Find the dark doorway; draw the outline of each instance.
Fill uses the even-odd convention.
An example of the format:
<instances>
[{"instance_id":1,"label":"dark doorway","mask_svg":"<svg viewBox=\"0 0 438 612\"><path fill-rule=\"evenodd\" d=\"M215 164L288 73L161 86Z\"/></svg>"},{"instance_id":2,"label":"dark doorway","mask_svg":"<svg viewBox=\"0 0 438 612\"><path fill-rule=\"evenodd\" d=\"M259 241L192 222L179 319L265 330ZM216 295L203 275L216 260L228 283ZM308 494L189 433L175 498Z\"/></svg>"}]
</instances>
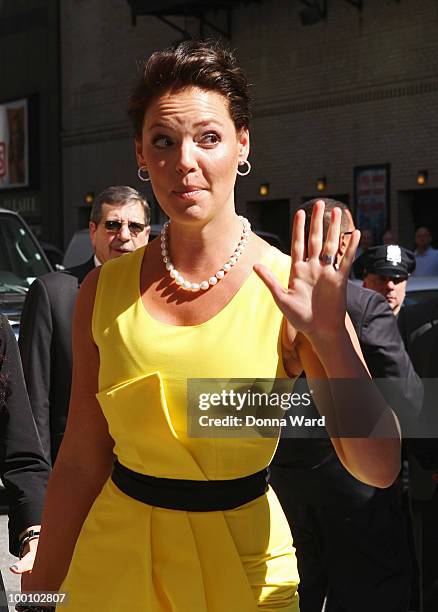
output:
<instances>
[{"instance_id":1,"label":"dark doorway","mask_svg":"<svg viewBox=\"0 0 438 612\"><path fill-rule=\"evenodd\" d=\"M414 234L416 229L421 226L428 227L432 234L433 241L432 246L438 248L438 189L416 189L418 190L403 191L399 192L399 233L400 243L410 248L414 247Z\"/></svg>"},{"instance_id":2,"label":"dark doorway","mask_svg":"<svg viewBox=\"0 0 438 612\"><path fill-rule=\"evenodd\" d=\"M78 216L77 225L77 229L85 229L89 227L90 216L91 210L91 206L86 206L82 205L77 207Z\"/></svg>"},{"instance_id":3,"label":"dark doorway","mask_svg":"<svg viewBox=\"0 0 438 612\"><path fill-rule=\"evenodd\" d=\"M247 216L253 227L253 229L271 233L279 236L281 243L287 247L290 245L290 227L291 223L290 219L289 200L285 199L281 200L268 200L247 202Z\"/></svg>"}]
</instances>

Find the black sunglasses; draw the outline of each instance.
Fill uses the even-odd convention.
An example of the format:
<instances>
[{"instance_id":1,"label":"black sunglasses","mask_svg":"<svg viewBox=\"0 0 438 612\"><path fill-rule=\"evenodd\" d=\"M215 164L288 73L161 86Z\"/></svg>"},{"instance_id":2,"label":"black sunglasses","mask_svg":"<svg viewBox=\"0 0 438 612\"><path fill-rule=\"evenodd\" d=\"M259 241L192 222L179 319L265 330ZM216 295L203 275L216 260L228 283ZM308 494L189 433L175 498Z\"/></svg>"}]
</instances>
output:
<instances>
[{"instance_id":1,"label":"black sunglasses","mask_svg":"<svg viewBox=\"0 0 438 612\"><path fill-rule=\"evenodd\" d=\"M123 225L123 223L119 221L115 220L108 220L104 222L104 226L107 232L116 234L119 233ZM128 222L128 227L129 231L132 236L136 236L143 232L146 226L147 225L142 223L136 222Z\"/></svg>"}]
</instances>

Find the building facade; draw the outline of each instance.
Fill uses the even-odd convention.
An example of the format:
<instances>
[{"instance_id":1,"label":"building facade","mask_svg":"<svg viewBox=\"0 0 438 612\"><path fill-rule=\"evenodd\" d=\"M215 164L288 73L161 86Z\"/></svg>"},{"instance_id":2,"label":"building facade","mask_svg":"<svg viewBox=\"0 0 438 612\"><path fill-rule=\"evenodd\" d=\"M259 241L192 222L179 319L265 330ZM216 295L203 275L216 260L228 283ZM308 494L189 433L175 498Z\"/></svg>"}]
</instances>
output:
<instances>
[{"instance_id":1,"label":"building facade","mask_svg":"<svg viewBox=\"0 0 438 612\"><path fill-rule=\"evenodd\" d=\"M362 11L344 0L330 0L326 16L309 25L303 13L307 6L300 0L250 0L234 2L230 14L230 41L250 79L254 101L251 135L251 174L237 180L236 192L239 210L251 218L256 227L279 234L286 242L292 213L301 202L316 195L336 196L347 201L355 212L359 226L372 228L378 242L385 228L391 227L401 244L412 246L413 231L417 225L428 225L438 240L438 112L438 3L434 0L364 0ZM135 25L132 18L132 5L180 5L184 2L129 2L125 0L61 0L59 22L62 125L59 177L53 159L57 148L40 163L48 175L43 181L52 213L62 200L62 214L59 219L64 246L77 228L86 226L89 210L84 196L112 184L127 184L145 190L145 185L138 180L131 130L126 115L127 99L135 79L138 62L155 50L164 48L181 38L181 29L197 36L200 25L194 17L167 17L180 32L155 16L138 14ZM16 97L38 87L29 83L27 88L11 86L0 98ZM222 11L212 10L207 15L209 23L224 25ZM61 198L49 186L49 176L53 170L54 184L63 185ZM52 138L40 139L43 148L53 144ZM153 222L160 221L160 212L154 210ZM205 27L204 34L214 34L214 29ZM50 227L43 211L42 224ZM17 78L2 68L2 75ZM41 118L43 136L47 131Z\"/></svg>"},{"instance_id":2,"label":"building facade","mask_svg":"<svg viewBox=\"0 0 438 612\"><path fill-rule=\"evenodd\" d=\"M0 4L0 206L20 212L43 240L60 244L63 237L62 165L60 139L60 108L59 17L58 2L50 0L3 0Z\"/></svg>"}]
</instances>

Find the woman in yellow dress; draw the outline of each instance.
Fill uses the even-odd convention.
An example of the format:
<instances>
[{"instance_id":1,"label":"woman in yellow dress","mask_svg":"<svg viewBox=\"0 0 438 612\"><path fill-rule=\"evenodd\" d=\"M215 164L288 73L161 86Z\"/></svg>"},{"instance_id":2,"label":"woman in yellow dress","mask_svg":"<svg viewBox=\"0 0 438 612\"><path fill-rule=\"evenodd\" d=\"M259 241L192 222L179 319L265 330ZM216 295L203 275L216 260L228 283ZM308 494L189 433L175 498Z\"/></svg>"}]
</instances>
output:
<instances>
[{"instance_id":1,"label":"woman in yellow dress","mask_svg":"<svg viewBox=\"0 0 438 612\"><path fill-rule=\"evenodd\" d=\"M67 593L66 611L215 612L298 611L298 578L293 546L287 523L273 491L266 486L266 468L275 450L276 440L267 438L220 439L190 437L187 432L187 380L191 378L295 378L305 366L308 376L328 380L328 392L320 396L319 409L330 421L338 421L353 410L370 411L369 430L385 430L387 438L333 440L340 458L352 474L368 483L384 487L392 482L399 469L399 443L395 417L371 384L345 400L329 382L337 378L369 379L357 343L345 313L345 285L360 235L354 233L339 270L332 265L339 238L340 210L334 210L326 244L322 243L323 202L315 207L308 246L304 244L304 212L295 215L290 259L252 233L248 222L235 213L234 190L236 176L249 170L249 116L247 83L232 54L215 44L190 41L150 57L130 102L139 175L152 183L156 197L169 219L160 240L93 271L82 285L75 315L73 390L66 434L49 484L40 543L33 572L24 579L25 590L60 590Z\"/></svg>"}]
</instances>

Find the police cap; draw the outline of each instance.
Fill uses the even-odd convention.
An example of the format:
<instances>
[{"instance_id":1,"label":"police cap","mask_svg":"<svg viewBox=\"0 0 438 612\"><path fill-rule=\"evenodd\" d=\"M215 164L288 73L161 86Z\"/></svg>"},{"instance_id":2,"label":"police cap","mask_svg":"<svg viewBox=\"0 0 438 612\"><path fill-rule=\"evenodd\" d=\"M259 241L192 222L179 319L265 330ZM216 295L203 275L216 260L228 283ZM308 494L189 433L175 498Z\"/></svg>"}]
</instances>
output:
<instances>
[{"instance_id":1,"label":"police cap","mask_svg":"<svg viewBox=\"0 0 438 612\"><path fill-rule=\"evenodd\" d=\"M408 277L414 271L416 263L414 253L406 248L394 244L392 245L383 245L371 247L363 254L364 264L364 274L369 273L396 278Z\"/></svg>"}]
</instances>

